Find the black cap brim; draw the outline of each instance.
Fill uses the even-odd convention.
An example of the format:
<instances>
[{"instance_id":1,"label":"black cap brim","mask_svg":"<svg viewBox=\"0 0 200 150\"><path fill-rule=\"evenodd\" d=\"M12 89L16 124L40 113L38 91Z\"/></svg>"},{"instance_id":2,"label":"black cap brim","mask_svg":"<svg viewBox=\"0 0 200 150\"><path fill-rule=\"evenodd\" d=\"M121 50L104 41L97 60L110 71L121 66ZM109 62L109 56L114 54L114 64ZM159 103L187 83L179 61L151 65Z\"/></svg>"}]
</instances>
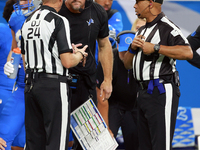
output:
<instances>
[{"instance_id":1,"label":"black cap brim","mask_svg":"<svg viewBox=\"0 0 200 150\"><path fill-rule=\"evenodd\" d=\"M158 3L163 4L163 0L153 0L153 1Z\"/></svg>"}]
</instances>

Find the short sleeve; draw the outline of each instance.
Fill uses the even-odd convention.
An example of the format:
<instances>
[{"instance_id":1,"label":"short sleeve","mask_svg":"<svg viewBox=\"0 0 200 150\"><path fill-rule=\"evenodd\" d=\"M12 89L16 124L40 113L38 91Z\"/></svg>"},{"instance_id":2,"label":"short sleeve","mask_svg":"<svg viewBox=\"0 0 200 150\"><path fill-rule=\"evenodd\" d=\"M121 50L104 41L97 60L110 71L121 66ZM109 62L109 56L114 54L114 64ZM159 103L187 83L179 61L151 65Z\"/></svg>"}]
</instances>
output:
<instances>
[{"instance_id":1,"label":"short sleeve","mask_svg":"<svg viewBox=\"0 0 200 150\"><path fill-rule=\"evenodd\" d=\"M98 38L104 38L108 36L109 34L108 21L108 17L107 13L104 8L100 5L95 3L93 4L96 4L96 11L98 15L100 23L100 28L98 36Z\"/></svg>"},{"instance_id":2,"label":"short sleeve","mask_svg":"<svg viewBox=\"0 0 200 150\"><path fill-rule=\"evenodd\" d=\"M54 30L58 30L56 37L57 44L58 46L58 50L59 54L65 53L68 52L72 52L72 49L70 37L70 29L69 24L67 19L62 17L63 18L58 19L56 23L59 25L56 25L56 29Z\"/></svg>"}]
</instances>

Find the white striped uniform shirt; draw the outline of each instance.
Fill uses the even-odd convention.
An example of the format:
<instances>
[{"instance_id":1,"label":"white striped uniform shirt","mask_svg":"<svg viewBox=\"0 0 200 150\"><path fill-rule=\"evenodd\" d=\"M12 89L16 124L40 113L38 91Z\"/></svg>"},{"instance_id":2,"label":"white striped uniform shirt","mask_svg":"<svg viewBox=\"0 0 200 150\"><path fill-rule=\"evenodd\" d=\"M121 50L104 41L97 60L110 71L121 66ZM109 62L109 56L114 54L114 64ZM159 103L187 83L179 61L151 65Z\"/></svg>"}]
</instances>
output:
<instances>
[{"instance_id":1,"label":"white striped uniform shirt","mask_svg":"<svg viewBox=\"0 0 200 150\"><path fill-rule=\"evenodd\" d=\"M27 69L31 69L38 70L38 72L42 72L63 75L68 75L68 69L64 68L61 62L60 58L60 54L68 52L72 52L72 50L70 38L70 32L68 20L65 18L56 13L55 10L47 6L43 6L38 10L26 20L22 28L22 37L21 41L22 45L22 54L25 54L25 58L26 66Z\"/></svg>"},{"instance_id":2,"label":"white striped uniform shirt","mask_svg":"<svg viewBox=\"0 0 200 150\"><path fill-rule=\"evenodd\" d=\"M172 75L176 70L176 60L172 58L170 58L166 56L165 55L152 53L151 55L145 55L140 48L138 52L134 57L133 60L133 74L135 78L139 81L144 81L148 80L157 79L165 75ZM168 46L183 45L189 45L187 40L183 35L178 27L169 20L164 14L165 13L161 13L150 23L148 23L144 26L140 28L136 35L142 35L145 37L145 41L150 43L164 45Z\"/></svg>"}]
</instances>

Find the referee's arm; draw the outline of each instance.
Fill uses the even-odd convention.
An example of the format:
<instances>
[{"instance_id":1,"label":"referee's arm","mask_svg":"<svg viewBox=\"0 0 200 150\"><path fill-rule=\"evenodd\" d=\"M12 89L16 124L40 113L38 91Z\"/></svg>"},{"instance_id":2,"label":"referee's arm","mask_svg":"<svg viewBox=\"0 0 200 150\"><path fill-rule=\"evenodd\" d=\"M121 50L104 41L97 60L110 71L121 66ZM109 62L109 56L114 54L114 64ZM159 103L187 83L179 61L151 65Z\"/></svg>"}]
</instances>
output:
<instances>
[{"instance_id":1,"label":"referee's arm","mask_svg":"<svg viewBox=\"0 0 200 150\"><path fill-rule=\"evenodd\" d=\"M127 70L132 69L132 63L134 55L135 54L133 54L128 51L127 51L124 56L124 62L123 60L124 64L124 65Z\"/></svg>"},{"instance_id":2,"label":"referee's arm","mask_svg":"<svg viewBox=\"0 0 200 150\"><path fill-rule=\"evenodd\" d=\"M88 45L86 45L81 49L79 49L75 47L73 48L76 48L76 53L73 53L69 52L60 54L60 57L62 65L66 68L68 68L75 67L80 61L84 61L84 58L85 60L88 54L84 51L87 49Z\"/></svg>"},{"instance_id":3,"label":"referee's arm","mask_svg":"<svg viewBox=\"0 0 200 150\"><path fill-rule=\"evenodd\" d=\"M180 45L170 46L160 45L160 49L159 49L158 53L174 59L183 60L189 60L193 58L193 53L191 47L188 45ZM150 54L155 52L154 49L155 44L153 44L149 42L145 42L143 46L142 45L142 50L144 54L149 55L150 55Z\"/></svg>"},{"instance_id":4,"label":"referee's arm","mask_svg":"<svg viewBox=\"0 0 200 150\"><path fill-rule=\"evenodd\" d=\"M178 45L174 46L167 46L161 45L160 48L159 53L169 57L172 58L180 60L189 60L193 58L193 53L191 47L189 46Z\"/></svg>"},{"instance_id":5,"label":"referee's arm","mask_svg":"<svg viewBox=\"0 0 200 150\"><path fill-rule=\"evenodd\" d=\"M134 55L133 51L137 51L137 49L142 47L144 42L142 35L137 35L133 40L131 44L129 49L131 49L132 52L131 52L128 50L125 54L124 57L124 65L126 69L132 69L132 63Z\"/></svg>"}]
</instances>

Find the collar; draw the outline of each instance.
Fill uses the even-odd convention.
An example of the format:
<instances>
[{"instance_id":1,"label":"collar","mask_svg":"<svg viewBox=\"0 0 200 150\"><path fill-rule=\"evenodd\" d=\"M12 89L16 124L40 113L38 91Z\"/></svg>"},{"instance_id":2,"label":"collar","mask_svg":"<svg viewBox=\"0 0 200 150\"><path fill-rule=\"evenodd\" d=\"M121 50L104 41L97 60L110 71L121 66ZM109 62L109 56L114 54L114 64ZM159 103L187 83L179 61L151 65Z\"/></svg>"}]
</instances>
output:
<instances>
[{"instance_id":1,"label":"collar","mask_svg":"<svg viewBox=\"0 0 200 150\"><path fill-rule=\"evenodd\" d=\"M147 28L152 26L158 22L161 18L165 16L165 15L162 11L152 22L146 23L145 27Z\"/></svg>"},{"instance_id":2,"label":"collar","mask_svg":"<svg viewBox=\"0 0 200 150\"><path fill-rule=\"evenodd\" d=\"M52 11L56 13L58 12L53 8L46 5L42 5L40 8L41 10L46 9L50 11Z\"/></svg>"}]
</instances>

